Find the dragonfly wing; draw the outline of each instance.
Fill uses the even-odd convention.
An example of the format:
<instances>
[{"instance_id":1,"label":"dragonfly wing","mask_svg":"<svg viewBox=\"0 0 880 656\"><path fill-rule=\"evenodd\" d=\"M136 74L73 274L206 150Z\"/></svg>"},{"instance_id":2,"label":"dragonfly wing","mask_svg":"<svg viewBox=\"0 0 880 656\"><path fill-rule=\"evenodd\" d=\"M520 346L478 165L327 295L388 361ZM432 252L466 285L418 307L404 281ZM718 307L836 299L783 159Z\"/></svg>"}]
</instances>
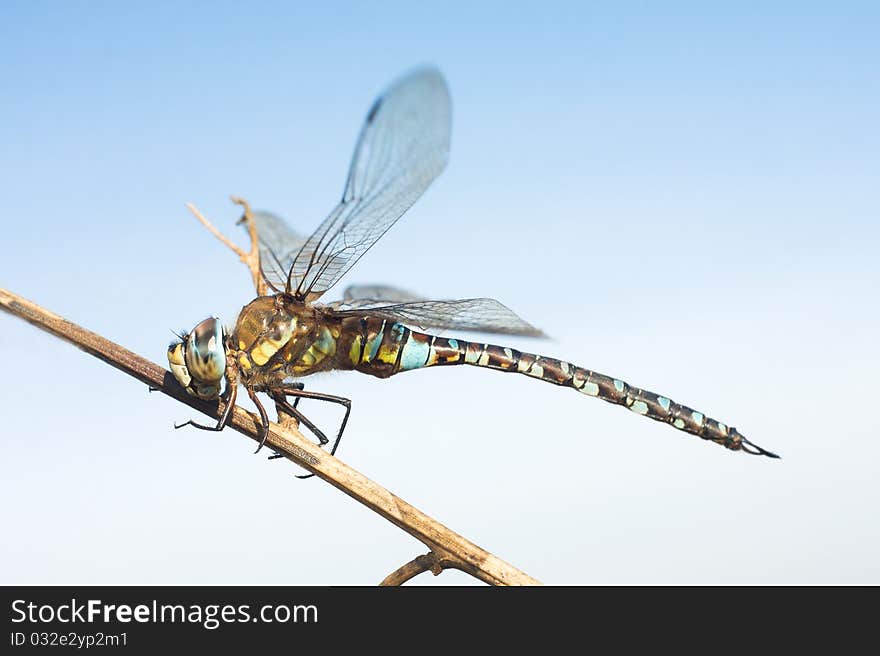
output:
<instances>
[{"instance_id":1,"label":"dragonfly wing","mask_svg":"<svg viewBox=\"0 0 880 656\"><path fill-rule=\"evenodd\" d=\"M324 306L334 310L340 310L344 311L369 309L402 303L427 300L426 298L395 287L383 285L352 285L345 289L342 300L332 302Z\"/></svg>"},{"instance_id":2,"label":"dragonfly wing","mask_svg":"<svg viewBox=\"0 0 880 656\"><path fill-rule=\"evenodd\" d=\"M307 240L306 236L296 232L279 216L267 211L255 211L252 213L257 231L261 266L263 276L270 285L277 288L283 289L287 280L287 275L295 257ZM247 224L243 218L237 223L247 229Z\"/></svg>"},{"instance_id":3,"label":"dragonfly wing","mask_svg":"<svg viewBox=\"0 0 880 656\"><path fill-rule=\"evenodd\" d=\"M454 300L428 300L387 304L354 301L354 305L350 304L341 305L333 309L335 316L357 316L366 315L375 316L424 329L449 329L541 337L544 333L521 318L497 300L485 298Z\"/></svg>"},{"instance_id":4,"label":"dragonfly wing","mask_svg":"<svg viewBox=\"0 0 880 656\"><path fill-rule=\"evenodd\" d=\"M343 297L345 303L366 301L375 302L380 302L386 304L428 300L426 298L398 288L390 286L378 285L353 285L346 288Z\"/></svg>"},{"instance_id":5,"label":"dragonfly wing","mask_svg":"<svg viewBox=\"0 0 880 656\"><path fill-rule=\"evenodd\" d=\"M395 83L375 101L368 113L355 149L341 202L305 242L293 259L288 274L287 289L301 299L314 300L335 284L382 235L407 211L445 167L448 157L451 123L451 105L445 81L437 69L423 68L410 73Z\"/></svg>"}]
</instances>

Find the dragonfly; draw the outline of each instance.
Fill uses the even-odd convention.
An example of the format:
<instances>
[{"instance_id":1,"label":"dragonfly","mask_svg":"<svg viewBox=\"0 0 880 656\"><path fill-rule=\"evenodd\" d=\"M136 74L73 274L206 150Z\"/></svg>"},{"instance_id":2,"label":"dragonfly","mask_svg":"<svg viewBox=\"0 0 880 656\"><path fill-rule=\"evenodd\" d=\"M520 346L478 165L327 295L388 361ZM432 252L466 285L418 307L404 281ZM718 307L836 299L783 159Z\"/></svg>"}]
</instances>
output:
<instances>
[{"instance_id":1,"label":"dragonfly","mask_svg":"<svg viewBox=\"0 0 880 656\"><path fill-rule=\"evenodd\" d=\"M329 453L335 454L351 412L351 399L304 389L302 379L319 372L351 370L382 378L423 368L464 365L523 375L625 407L633 412L732 450L775 458L780 457L750 442L736 428L661 395L563 360L478 341L442 336L438 332L463 331L537 337L544 334L494 298L431 300L394 287L374 285L347 287L342 301L319 302L416 201L444 169L448 160L451 126L450 94L443 75L433 67L415 69L392 84L372 103L359 134L340 201L311 235L299 235L284 220L268 212L252 215L258 237L259 269L267 291L243 307L232 330L228 332L216 316L205 319L167 348L172 374L189 394L208 401L223 398L226 407L213 427L186 421L197 428L221 431L228 421L239 387L243 387L259 412L261 422L260 451L269 433L269 416L257 393L266 395L282 410L310 429L324 447L330 439L296 407L301 398L336 403L346 410Z\"/></svg>"}]
</instances>

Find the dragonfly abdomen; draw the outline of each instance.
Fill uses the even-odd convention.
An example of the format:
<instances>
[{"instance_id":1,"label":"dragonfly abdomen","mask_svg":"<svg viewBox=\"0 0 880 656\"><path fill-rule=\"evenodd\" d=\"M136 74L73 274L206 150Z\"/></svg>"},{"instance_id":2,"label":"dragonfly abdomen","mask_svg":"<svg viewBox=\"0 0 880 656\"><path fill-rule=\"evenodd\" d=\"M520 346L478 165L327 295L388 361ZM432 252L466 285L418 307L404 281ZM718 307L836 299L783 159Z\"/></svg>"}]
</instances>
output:
<instances>
[{"instance_id":1,"label":"dragonfly abdomen","mask_svg":"<svg viewBox=\"0 0 880 656\"><path fill-rule=\"evenodd\" d=\"M631 385L621 380L580 367L565 361L520 351L513 348L436 336L410 330L401 324L371 318L363 321L362 348L358 346L356 354L352 354L354 368L365 373L385 377L404 371L431 366L465 364L521 374L564 387L570 387L586 395L625 407L633 412L670 425L677 429L717 443L731 450L745 450L750 453L773 455L748 441L736 429L666 397Z\"/></svg>"},{"instance_id":2,"label":"dragonfly abdomen","mask_svg":"<svg viewBox=\"0 0 880 656\"><path fill-rule=\"evenodd\" d=\"M678 429L722 445L731 450L743 449L744 438L736 429L691 408L673 401L667 397L635 387L624 381L580 367L565 361L488 344L468 343L464 349L464 363L506 371L512 371L558 385L572 388L586 395L625 407L637 414L668 424Z\"/></svg>"}]
</instances>

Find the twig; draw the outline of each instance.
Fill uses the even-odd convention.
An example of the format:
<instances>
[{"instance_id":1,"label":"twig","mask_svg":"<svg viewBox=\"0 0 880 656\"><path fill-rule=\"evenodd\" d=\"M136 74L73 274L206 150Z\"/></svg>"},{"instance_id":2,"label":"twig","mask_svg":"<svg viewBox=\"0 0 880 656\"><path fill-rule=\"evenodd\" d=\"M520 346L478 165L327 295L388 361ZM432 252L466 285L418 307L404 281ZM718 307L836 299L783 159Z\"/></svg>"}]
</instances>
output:
<instances>
[{"instance_id":1,"label":"twig","mask_svg":"<svg viewBox=\"0 0 880 656\"><path fill-rule=\"evenodd\" d=\"M309 470L396 525L426 545L432 552L443 554L449 564L485 582L495 585L536 585L538 581L460 536L334 457L326 453L291 426L285 428L273 423L266 442L291 461ZM33 325L72 344L150 386L213 418L218 418L222 410L221 403L202 401L187 394L168 371L128 350L53 313L7 290L0 288L0 308L27 321ZM260 439L260 418L236 406L229 421L229 426L254 440Z\"/></svg>"},{"instance_id":2,"label":"twig","mask_svg":"<svg viewBox=\"0 0 880 656\"><path fill-rule=\"evenodd\" d=\"M443 570L452 568L459 569L457 559L446 556L442 556L432 550L431 552L416 557L387 576L379 585L382 586L398 586L421 573L431 571L434 576L439 575Z\"/></svg>"},{"instance_id":3,"label":"twig","mask_svg":"<svg viewBox=\"0 0 880 656\"><path fill-rule=\"evenodd\" d=\"M256 225L248 202L241 197L231 197L232 202L242 206L244 214L243 219L245 220L251 242L251 248L249 252L245 252L213 226L192 203L187 203L186 206L202 224L206 228L219 240L234 252L249 269L258 296L265 296L268 292L268 287L262 275L259 256L259 248Z\"/></svg>"}]
</instances>

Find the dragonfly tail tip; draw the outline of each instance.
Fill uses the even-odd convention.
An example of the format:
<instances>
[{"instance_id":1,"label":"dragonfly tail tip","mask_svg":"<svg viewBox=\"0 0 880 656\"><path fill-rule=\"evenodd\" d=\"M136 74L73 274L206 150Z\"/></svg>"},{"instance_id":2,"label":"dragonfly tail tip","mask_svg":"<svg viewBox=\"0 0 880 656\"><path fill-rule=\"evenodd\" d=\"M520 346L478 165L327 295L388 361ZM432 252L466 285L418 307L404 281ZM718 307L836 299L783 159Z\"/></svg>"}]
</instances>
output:
<instances>
[{"instance_id":1,"label":"dragonfly tail tip","mask_svg":"<svg viewBox=\"0 0 880 656\"><path fill-rule=\"evenodd\" d=\"M742 449L747 453L754 455L762 455L774 459L781 459L781 456L775 453L769 451L751 442L745 438L742 438Z\"/></svg>"}]
</instances>

